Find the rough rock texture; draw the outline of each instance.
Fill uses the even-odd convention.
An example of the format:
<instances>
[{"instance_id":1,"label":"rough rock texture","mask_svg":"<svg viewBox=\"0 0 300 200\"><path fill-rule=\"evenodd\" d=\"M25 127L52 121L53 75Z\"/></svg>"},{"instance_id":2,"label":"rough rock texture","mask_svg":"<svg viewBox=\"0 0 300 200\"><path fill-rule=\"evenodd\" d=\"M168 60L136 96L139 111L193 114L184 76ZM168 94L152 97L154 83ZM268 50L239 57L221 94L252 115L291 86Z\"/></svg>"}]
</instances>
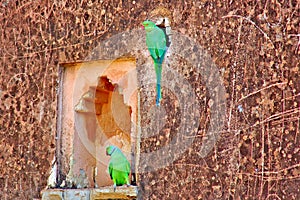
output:
<instances>
[{"instance_id":1,"label":"rough rock texture","mask_svg":"<svg viewBox=\"0 0 300 200\"><path fill-rule=\"evenodd\" d=\"M209 83L185 63L170 67L178 72L192 87L200 106L199 113L199 124L193 137L192 145L181 154L169 166L158 169L147 169L145 173L140 174L140 197L147 199L299 199L300 169L300 138L299 134L300 128L300 81L299 50L300 32L299 1L208 1L83 1L1 1L0 10L0 72L1 76L0 83L0 125L0 199L27 199L40 197L40 192L45 186L55 151L56 111L56 101L58 63L84 60L94 48L104 40L118 33L140 27L141 22L150 16L150 12L160 5L171 11L172 22L171 26L173 30L195 39L210 55L221 73L226 93L226 123L215 147L205 158L198 154L210 123L211 108L213 104L205 86ZM161 117L165 120L163 128L159 130L158 134L142 140L141 145L141 152L154 151L171 142L177 135L176 128L189 120L181 118L182 114L177 105L175 92L164 88ZM148 119L155 118L147 115L148 96L149 91L142 89L142 126L150 123ZM150 127L147 131L143 130L143 134L154 132Z\"/></svg>"}]
</instances>

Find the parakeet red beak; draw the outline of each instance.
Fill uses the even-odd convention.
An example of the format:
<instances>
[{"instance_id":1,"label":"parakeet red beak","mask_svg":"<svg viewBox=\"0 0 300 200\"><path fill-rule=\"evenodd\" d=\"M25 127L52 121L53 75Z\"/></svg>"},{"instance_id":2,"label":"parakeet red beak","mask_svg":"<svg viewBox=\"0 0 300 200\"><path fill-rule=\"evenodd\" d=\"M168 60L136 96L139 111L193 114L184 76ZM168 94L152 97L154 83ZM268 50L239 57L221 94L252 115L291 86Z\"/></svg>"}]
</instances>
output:
<instances>
[{"instance_id":1,"label":"parakeet red beak","mask_svg":"<svg viewBox=\"0 0 300 200\"><path fill-rule=\"evenodd\" d=\"M141 23L142 29L145 29L146 24L144 24L144 22Z\"/></svg>"}]
</instances>

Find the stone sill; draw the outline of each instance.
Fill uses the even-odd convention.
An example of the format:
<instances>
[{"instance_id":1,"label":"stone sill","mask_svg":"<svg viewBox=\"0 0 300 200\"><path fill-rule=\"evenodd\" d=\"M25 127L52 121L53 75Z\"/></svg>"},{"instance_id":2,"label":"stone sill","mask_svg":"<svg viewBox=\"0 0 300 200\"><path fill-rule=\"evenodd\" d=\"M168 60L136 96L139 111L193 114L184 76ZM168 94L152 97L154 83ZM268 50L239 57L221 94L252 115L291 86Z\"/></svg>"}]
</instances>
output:
<instances>
[{"instance_id":1,"label":"stone sill","mask_svg":"<svg viewBox=\"0 0 300 200\"><path fill-rule=\"evenodd\" d=\"M137 199L137 186L123 186L117 187L116 191L114 192L112 186L108 186L106 187L96 188L74 189L47 189L42 191L42 200L94 200L115 199Z\"/></svg>"}]
</instances>

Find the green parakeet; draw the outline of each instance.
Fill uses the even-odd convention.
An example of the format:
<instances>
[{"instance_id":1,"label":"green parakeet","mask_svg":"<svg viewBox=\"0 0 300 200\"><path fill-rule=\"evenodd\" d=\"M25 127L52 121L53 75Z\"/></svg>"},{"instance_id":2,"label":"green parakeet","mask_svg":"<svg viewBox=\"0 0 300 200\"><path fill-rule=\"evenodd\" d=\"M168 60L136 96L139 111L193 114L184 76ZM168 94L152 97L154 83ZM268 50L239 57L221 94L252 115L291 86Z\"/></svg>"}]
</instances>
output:
<instances>
[{"instance_id":1,"label":"green parakeet","mask_svg":"<svg viewBox=\"0 0 300 200\"><path fill-rule=\"evenodd\" d=\"M130 163L122 152L118 147L114 146L111 145L106 148L106 155L108 155L110 156L110 160L109 164L108 169L110 176L113 181L114 185L114 191L116 190L116 186L120 186L126 184L129 186Z\"/></svg>"},{"instance_id":2,"label":"green parakeet","mask_svg":"<svg viewBox=\"0 0 300 200\"><path fill-rule=\"evenodd\" d=\"M160 105L161 95L161 82L162 64L165 54L167 50L166 41L166 36L163 30L156 26L154 22L147 20L142 23L143 27L144 26L146 33L146 44L153 60L156 74L156 94L157 92L156 101L156 105L158 106Z\"/></svg>"}]
</instances>

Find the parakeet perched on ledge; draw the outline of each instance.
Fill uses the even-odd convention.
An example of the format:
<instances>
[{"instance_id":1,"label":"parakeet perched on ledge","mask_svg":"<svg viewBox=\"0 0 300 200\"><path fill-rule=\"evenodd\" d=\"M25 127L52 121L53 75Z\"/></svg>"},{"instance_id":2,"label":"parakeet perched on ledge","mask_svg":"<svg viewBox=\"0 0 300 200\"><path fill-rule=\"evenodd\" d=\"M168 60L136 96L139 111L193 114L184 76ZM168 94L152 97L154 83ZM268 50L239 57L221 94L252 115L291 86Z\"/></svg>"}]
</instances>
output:
<instances>
[{"instance_id":1,"label":"parakeet perched on ledge","mask_svg":"<svg viewBox=\"0 0 300 200\"><path fill-rule=\"evenodd\" d=\"M163 30L156 26L154 22L147 20L142 23L146 32L146 44L153 60L156 74L156 95L157 93L156 100L156 105L160 107L161 93L161 83L162 65L166 51L167 51L166 40L166 36Z\"/></svg>"},{"instance_id":2,"label":"parakeet perched on ledge","mask_svg":"<svg viewBox=\"0 0 300 200\"><path fill-rule=\"evenodd\" d=\"M130 163L122 152L118 147L114 146L111 145L106 148L106 155L108 155L111 157L110 160L109 164L108 169L110 176L113 181L114 185L114 191L116 190L116 186L121 186L125 184L128 186L130 185L129 181L130 167Z\"/></svg>"}]
</instances>

